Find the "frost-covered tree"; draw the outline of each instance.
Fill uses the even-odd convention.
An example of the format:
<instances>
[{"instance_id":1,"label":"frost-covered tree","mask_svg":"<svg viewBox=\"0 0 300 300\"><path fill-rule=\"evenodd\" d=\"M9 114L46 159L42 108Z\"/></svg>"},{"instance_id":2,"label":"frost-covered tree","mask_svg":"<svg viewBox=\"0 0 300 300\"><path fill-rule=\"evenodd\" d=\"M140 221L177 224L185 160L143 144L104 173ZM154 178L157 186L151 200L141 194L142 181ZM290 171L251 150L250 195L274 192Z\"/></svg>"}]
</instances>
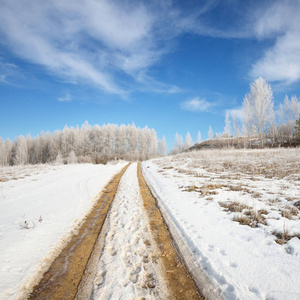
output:
<instances>
[{"instance_id":1,"label":"frost-covered tree","mask_svg":"<svg viewBox=\"0 0 300 300\"><path fill-rule=\"evenodd\" d=\"M213 130L211 126L209 126L208 135L208 139L211 140L213 139L214 134Z\"/></svg>"},{"instance_id":2,"label":"frost-covered tree","mask_svg":"<svg viewBox=\"0 0 300 300\"><path fill-rule=\"evenodd\" d=\"M274 109L273 111L274 104L273 99L273 95L271 87L264 79L260 77L250 84L250 93L246 94L243 103L243 107L244 121L247 127L248 132L252 132L254 128L259 136L261 143L262 148L264 143L264 138L267 134L270 127L273 122L274 118Z\"/></svg>"},{"instance_id":3,"label":"frost-covered tree","mask_svg":"<svg viewBox=\"0 0 300 300\"><path fill-rule=\"evenodd\" d=\"M231 126L229 112L226 112L225 118L225 122L224 133L223 135L225 138L229 138L231 135Z\"/></svg>"},{"instance_id":4,"label":"frost-covered tree","mask_svg":"<svg viewBox=\"0 0 300 300\"><path fill-rule=\"evenodd\" d=\"M12 153L13 143L8 139L6 139L5 144L6 153L7 157L7 164L11 165L13 164L12 161Z\"/></svg>"},{"instance_id":5,"label":"frost-covered tree","mask_svg":"<svg viewBox=\"0 0 300 300\"><path fill-rule=\"evenodd\" d=\"M75 152L72 150L69 155L67 159L67 163L69 164L73 164L77 163L77 158Z\"/></svg>"},{"instance_id":6,"label":"frost-covered tree","mask_svg":"<svg viewBox=\"0 0 300 300\"><path fill-rule=\"evenodd\" d=\"M25 137L21 135L16 141L15 139L13 163L15 165L24 165L28 163L28 151L27 142Z\"/></svg>"},{"instance_id":7,"label":"frost-covered tree","mask_svg":"<svg viewBox=\"0 0 300 300\"><path fill-rule=\"evenodd\" d=\"M197 142L198 144L201 143L201 133L202 132L198 131L197 136Z\"/></svg>"},{"instance_id":8,"label":"frost-covered tree","mask_svg":"<svg viewBox=\"0 0 300 300\"><path fill-rule=\"evenodd\" d=\"M163 138L159 141L158 148L158 154L161 156L165 156L167 153L167 145L166 140L164 135Z\"/></svg>"},{"instance_id":9,"label":"frost-covered tree","mask_svg":"<svg viewBox=\"0 0 300 300\"><path fill-rule=\"evenodd\" d=\"M63 164L63 160L62 156L60 152L59 151L55 160L55 164L59 165L62 164Z\"/></svg>"},{"instance_id":10,"label":"frost-covered tree","mask_svg":"<svg viewBox=\"0 0 300 300\"><path fill-rule=\"evenodd\" d=\"M295 123L295 131L294 133L296 142L299 143L300 143L300 113L299 116Z\"/></svg>"},{"instance_id":11,"label":"frost-covered tree","mask_svg":"<svg viewBox=\"0 0 300 300\"><path fill-rule=\"evenodd\" d=\"M183 150L184 145L183 144L183 140L181 135L180 135L176 132L175 136L174 145L171 151L172 154L176 154L182 152Z\"/></svg>"},{"instance_id":12,"label":"frost-covered tree","mask_svg":"<svg viewBox=\"0 0 300 300\"><path fill-rule=\"evenodd\" d=\"M289 100L288 96L285 96L284 103L280 105L278 113L280 122L279 134L281 138L281 141L287 140L290 144L291 143L294 136L294 133L296 121L300 113L300 102L296 96L292 96L290 100Z\"/></svg>"},{"instance_id":13,"label":"frost-covered tree","mask_svg":"<svg viewBox=\"0 0 300 300\"><path fill-rule=\"evenodd\" d=\"M237 120L237 118L235 114L234 114L231 116L232 120L233 134L235 137L239 137L241 134L239 124Z\"/></svg>"},{"instance_id":14,"label":"frost-covered tree","mask_svg":"<svg viewBox=\"0 0 300 300\"><path fill-rule=\"evenodd\" d=\"M0 136L0 166L6 166L8 164L7 155L5 144L2 138Z\"/></svg>"},{"instance_id":15,"label":"frost-covered tree","mask_svg":"<svg viewBox=\"0 0 300 300\"><path fill-rule=\"evenodd\" d=\"M65 126L63 131L57 130L51 135L51 133L42 131L40 135L32 138L29 134L26 139L24 137L16 138L13 143L9 140L0 143L0 156L1 154L0 165L5 163L6 156L6 162L11 165L28 163L32 164L54 162L58 163L65 162L72 163L77 160L79 162L85 162L104 163L111 159L143 160L158 156L158 140L155 130L147 127L141 129L136 127L134 124L130 125L122 125L119 127L114 124L108 124L101 126L97 125L91 126L86 122L80 127L71 127Z\"/></svg>"},{"instance_id":16,"label":"frost-covered tree","mask_svg":"<svg viewBox=\"0 0 300 300\"><path fill-rule=\"evenodd\" d=\"M188 149L193 146L193 141L191 136L189 132L187 132L184 145L184 150Z\"/></svg>"}]
</instances>

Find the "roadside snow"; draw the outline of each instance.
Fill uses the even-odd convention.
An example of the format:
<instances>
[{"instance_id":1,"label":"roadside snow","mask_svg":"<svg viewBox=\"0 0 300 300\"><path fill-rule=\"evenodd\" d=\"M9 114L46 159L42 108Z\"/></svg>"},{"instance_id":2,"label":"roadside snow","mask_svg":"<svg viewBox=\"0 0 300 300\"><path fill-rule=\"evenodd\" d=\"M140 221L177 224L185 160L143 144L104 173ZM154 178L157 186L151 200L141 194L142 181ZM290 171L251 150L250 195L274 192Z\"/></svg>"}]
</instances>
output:
<instances>
[{"instance_id":1,"label":"roadside snow","mask_svg":"<svg viewBox=\"0 0 300 300\"><path fill-rule=\"evenodd\" d=\"M27 167L7 168L0 169L1 177L8 181L0 183L0 299L14 299L30 289L34 283L38 279L67 242L70 236L80 224L95 202L97 195L110 179L124 167L126 163L120 163L115 165L103 165L81 164L61 166L44 165L31 168Z\"/></svg>"},{"instance_id":2,"label":"roadside snow","mask_svg":"<svg viewBox=\"0 0 300 300\"><path fill-rule=\"evenodd\" d=\"M117 194L113 203L109 214L108 227L108 232L105 238L104 247L98 266L98 273L94 281L93 293L91 299L167 299L166 293L166 289L157 264L155 262L157 256L155 247L151 236L146 213L145 213L139 189L137 175L137 163L131 165L121 179Z\"/></svg>"},{"instance_id":3,"label":"roadside snow","mask_svg":"<svg viewBox=\"0 0 300 300\"><path fill-rule=\"evenodd\" d=\"M263 176L252 178L241 173L235 174L228 172L217 175L212 171L208 172L187 155L176 156L144 162L142 166L148 181L159 197L162 206L179 230L190 250L190 256L198 267L204 269L207 274L220 288L227 299L300 299L300 245L299 238L295 237L289 240L286 244L280 245L275 242L273 231L283 231L287 227L289 234L299 234L300 228L299 215L289 214L290 219L284 217L284 209L299 200L300 190L297 174L287 174L297 179L288 180L276 178L267 178ZM256 228L241 225L232 219L236 216L241 216L247 209L237 212L227 211L221 206L223 202L227 203L236 202L257 212L261 209L265 209L266 224L257 224Z\"/></svg>"}]
</instances>

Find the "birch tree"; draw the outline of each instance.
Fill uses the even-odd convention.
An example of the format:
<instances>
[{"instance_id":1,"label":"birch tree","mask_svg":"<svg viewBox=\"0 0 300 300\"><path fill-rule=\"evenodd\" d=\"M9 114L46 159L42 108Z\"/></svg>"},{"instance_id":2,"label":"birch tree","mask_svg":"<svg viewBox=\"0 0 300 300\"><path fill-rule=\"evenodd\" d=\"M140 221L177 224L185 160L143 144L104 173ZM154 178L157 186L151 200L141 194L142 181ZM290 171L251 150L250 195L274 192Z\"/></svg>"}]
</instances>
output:
<instances>
[{"instance_id":1,"label":"birch tree","mask_svg":"<svg viewBox=\"0 0 300 300\"><path fill-rule=\"evenodd\" d=\"M225 119L224 135L225 138L229 138L231 135L231 128L230 119L229 112L226 112Z\"/></svg>"},{"instance_id":2,"label":"birch tree","mask_svg":"<svg viewBox=\"0 0 300 300\"><path fill-rule=\"evenodd\" d=\"M264 79L260 77L250 84L250 93L246 94L243 103L243 109L244 121L247 127L249 133L255 130L258 134L262 148L264 144L264 138L267 134L269 128L273 122L274 118L274 109L273 111L274 104L273 99L273 95L271 87Z\"/></svg>"},{"instance_id":3,"label":"birch tree","mask_svg":"<svg viewBox=\"0 0 300 300\"><path fill-rule=\"evenodd\" d=\"M201 133L202 132L198 131L197 136L197 143L200 144L201 142Z\"/></svg>"},{"instance_id":4,"label":"birch tree","mask_svg":"<svg viewBox=\"0 0 300 300\"><path fill-rule=\"evenodd\" d=\"M187 132L185 140L184 147L185 150L188 149L193 146L193 141L191 136L189 132Z\"/></svg>"},{"instance_id":5,"label":"birch tree","mask_svg":"<svg viewBox=\"0 0 300 300\"><path fill-rule=\"evenodd\" d=\"M212 128L213 127L209 126L208 135L208 139L210 140L214 139L213 138L214 133Z\"/></svg>"},{"instance_id":6,"label":"birch tree","mask_svg":"<svg viewBox=\"0 0 300 300\"><path fill-rule=\"evenodd\" d=\"M167 146L165 136L163 136L163 137L159 142L158 147L158 151L159 155L164 156L167 154Z\"/></svg>"},{"instance_id":7,"label":"birch tree","mask_svg":"<svg viewBox=\"0 0 300 300\"><path fill-rule=\"evenodd\" d=\"M279 131L283 142L284 139L289 141L289 143L291 143L294 136L295 127L296 121L300 113L300 102L296 96L292 96L290 100L289 100L288 96L285 96L284 103L280 105L278 115L279 115L280 123L281 123Z\"/></svg>"},{"instance_id":8,"label":"birch tree","mask_svg":"<svg viewBox=\"0 0 300 300\"><path fill-rule=\"evenodd\" d=\"M0 166L6 166L8 163L7 158L7 154L5 144L2 138L0 136Z\"/></svg>"}]
</instances>

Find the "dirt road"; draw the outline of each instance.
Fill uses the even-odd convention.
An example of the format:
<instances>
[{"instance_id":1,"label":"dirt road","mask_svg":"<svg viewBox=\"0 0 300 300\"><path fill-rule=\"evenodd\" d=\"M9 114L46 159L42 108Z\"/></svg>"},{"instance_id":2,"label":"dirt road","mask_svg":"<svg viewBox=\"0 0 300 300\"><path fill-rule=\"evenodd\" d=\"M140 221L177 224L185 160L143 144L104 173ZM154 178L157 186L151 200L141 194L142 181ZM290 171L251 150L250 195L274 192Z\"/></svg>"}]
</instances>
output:
<instances>
[{"instance_id":1,"label":"dirt road","mask_svg":"<svg viewBox=\"0 0 300 300\"><path fill-rule=\"evenodd\" d=\"M40 282L34 289L29 299L201 299L194 282L181 262L174 248L170 234L166 225L143 177L140 166L136 163L124 168L107 186L94 209L76 235L53 263Z\"/></svg>"}]
</instances>

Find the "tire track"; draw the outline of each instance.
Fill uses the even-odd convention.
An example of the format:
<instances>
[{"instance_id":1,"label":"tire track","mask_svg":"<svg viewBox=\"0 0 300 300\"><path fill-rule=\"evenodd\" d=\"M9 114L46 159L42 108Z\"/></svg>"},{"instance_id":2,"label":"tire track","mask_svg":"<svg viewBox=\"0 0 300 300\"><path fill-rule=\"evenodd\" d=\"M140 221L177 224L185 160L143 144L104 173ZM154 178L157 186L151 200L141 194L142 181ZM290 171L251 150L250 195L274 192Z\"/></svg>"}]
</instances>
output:
<instances>
[{"instance_id":1,"label":"tire track","mask_svg":"<svg viewBox=\"0 0 300 300\"><path fill-rule=\"evenodd\" d=\"M164 276L172 299L184 300L185 299L189 300L198 299L204 299L200 294L195 283L184 264L180 259L173 245L173 241L171 235L159 209L157 203L145 181L141 169L141 165L139 162L137 173L140 189L144 203L144 206L148 216L151 232L153 237L160 252L160 260L163 266Z\"/></svg>"},{"instance_id":2,"label":"tire track","mask_svg":"<svg viewBox=\"0 0 300 300\"><path fill-rule=\"evenodd\" d=\"M164 300L169 299L168 291L161 267L159 256L160 256L151 233L146 212L145 211L138 183L137 172L137 163L133 163L128 169L121 179L118 190L112 205L106 223L107 231L103 240L99 239L99 244L104 246L101 252L96 250L98 257L91 268L92 277L91 275L87 281L86 290L89 293L82 294L81 299L99 300L102 299L120 299L127 300L131 299ZM89 292L89 285L92 286Z\"/></svg>"},{"instance_id":3,"label":"tire track","mask_svg":"<svg viewBox=\"0 0 300 300\"><path fill-rule=\"evenodd\" d=\"M85 221L78 231L78 234L73 236L66 247L54 261L39 283L34 287L33 291L28 299L49 299L53 300L64 299L74 299L89 259L93 251L95 244L105 220L111 204L117 191L120 180L129 165L128 165L110 181L101 195L101 197L90 214L87 217Z\"/></svg>"}]
</instances>

